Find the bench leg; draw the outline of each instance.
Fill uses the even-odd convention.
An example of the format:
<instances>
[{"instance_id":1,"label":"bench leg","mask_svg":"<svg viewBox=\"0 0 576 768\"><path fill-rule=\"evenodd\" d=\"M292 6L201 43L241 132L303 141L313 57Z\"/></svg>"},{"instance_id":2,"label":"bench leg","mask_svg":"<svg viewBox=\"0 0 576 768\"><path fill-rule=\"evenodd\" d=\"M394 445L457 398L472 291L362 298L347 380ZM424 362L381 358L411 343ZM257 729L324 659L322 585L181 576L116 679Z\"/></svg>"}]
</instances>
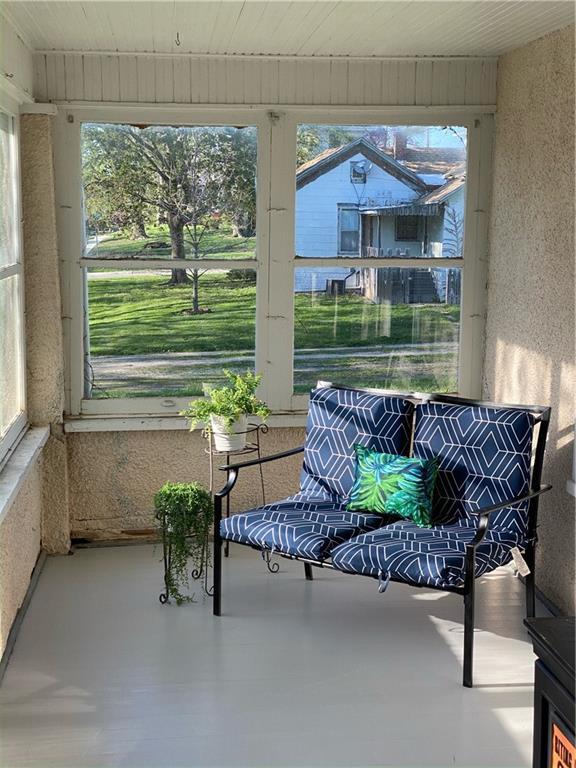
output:
<instances>
[{"instance_id":1,"label":"bench leg","mask_svg":"<svg viewBox=\"0 0 576 768\"><path fill-rule=\"evenodd\" d=\"M221 499L216 496L215 503L214 544L213 559L213 575L214 579L213 594L213 616L221 616L221 588L222 566L222 554L223 544L220 534L219 525L221 517Z\"/></svg>"},{"instance_id":2,"label":"bench leg","mask_svg":"<svg viewBox=\"0 0 576 768\"><path fill-rule=\"evenodd\" d=\"M311 581L314 579L313 574L312 565L309 563L304 563L304 567L305 575L306 580Z\"/></svg>"},{"instance_id":3,"label":"bench leg","mask_svg":"<svg viewBox=\"0 0 576 768\"><path fill-rule=\"evenodd\" d=\"M473 661L474 639L474 580L472 579L468 589L464 596L464 649L463 672L463 687L473 688Z\"/></svg>"}]
</instances>

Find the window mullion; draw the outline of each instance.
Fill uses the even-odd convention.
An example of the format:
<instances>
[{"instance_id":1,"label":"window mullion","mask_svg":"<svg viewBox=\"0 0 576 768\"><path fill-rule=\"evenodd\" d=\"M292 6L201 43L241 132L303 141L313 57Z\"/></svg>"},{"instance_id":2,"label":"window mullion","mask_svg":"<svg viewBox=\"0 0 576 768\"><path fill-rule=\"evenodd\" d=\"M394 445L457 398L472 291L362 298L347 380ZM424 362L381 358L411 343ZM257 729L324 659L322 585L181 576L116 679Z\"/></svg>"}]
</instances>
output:
<instances>
[{"instance_id":1,"label":"window mullion","mask_svg":"<svg viewBox=\"0 0 576 768\"><path fill-rule=\"evenodd\" d=\"M284 115L270 115L271 125L271 136L270 191L268 215L270 243L269 256L270 280L269 284L267 321L268 341L268 354L264 371L268 384L268 397L270 405L275 411L289 409L291 405L293 378L293 350L294 346L293 331L294 325L293 312L294 300L293 291L294 277L293 262L295 250L295 238L294 225L295 211L296 125L294 120Z\"/></svg>"}]
</instances>

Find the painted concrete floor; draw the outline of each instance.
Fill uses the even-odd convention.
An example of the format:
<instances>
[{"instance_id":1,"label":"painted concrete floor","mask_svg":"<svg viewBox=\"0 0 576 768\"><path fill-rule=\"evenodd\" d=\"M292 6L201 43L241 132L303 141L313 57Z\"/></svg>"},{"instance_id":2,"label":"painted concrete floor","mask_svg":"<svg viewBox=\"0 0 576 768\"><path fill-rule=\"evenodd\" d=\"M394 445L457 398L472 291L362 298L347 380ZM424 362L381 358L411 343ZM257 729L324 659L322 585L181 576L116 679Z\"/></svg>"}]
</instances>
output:
<instances>
[{"instance_id":1,"label":"painted concrete floor","mask_svg":"<svg viewBox=\"0 0 576 768\"><path fill-rule=\"evenodd\" d=\"M314 583L304 581L302 565L281 560L281 573L271 576L256 552L233 546L225 567L223 618L213 619L209 600L181 607L160 605L157 598L161 585L160 552L149 545L79 550L71 557L49 558L26 616L0 692L0 762L1 768L115 766L182 768L186 766L268 767L277 766L530 766L531 757L533 653L522 625L523 587L505 568L478 583L476 686L472 691L461 688L462 604L457 596L393 585L381 596L373 580L316 570Z\"/></svg>"}]
</instances>

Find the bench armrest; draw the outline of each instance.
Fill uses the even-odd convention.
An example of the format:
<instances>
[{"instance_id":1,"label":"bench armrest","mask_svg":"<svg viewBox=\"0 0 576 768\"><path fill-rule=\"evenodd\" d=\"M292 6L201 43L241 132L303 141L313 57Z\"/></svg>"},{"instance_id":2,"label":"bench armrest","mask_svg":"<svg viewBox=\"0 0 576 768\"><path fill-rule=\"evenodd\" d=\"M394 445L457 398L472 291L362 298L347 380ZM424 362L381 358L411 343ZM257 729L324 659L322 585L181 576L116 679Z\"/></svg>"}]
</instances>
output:
<instances>
[{"instance_id":1,"label":"bench armrest","mask_svg":"<svg viewBox=\"0 0 576 768\"><path fill-rule=\"evenodd\" d=\"M490 514L497 511L516 504L533 499L550 490L552 486L548 484L542 484L539 489L530 492L522 496L505 500L499 503L475 510L470 510L469 512L479 517L478 525L476 534L466 547L467 552L472 554L484 538L488 530Z\"/></svg>"},{"instance_id":2,"label":"bench armrest","mask_svg":"<svg viewBox=\"0 0 576 768\"><path fill-rule=\"evenodd\" d=\"M258 465L291 456L301 452L304 450L304 446L298 446L298 447L290 449L286 451L236 463L232 464L222 465L218 469L222 471L237 470L246 467Z\"/></svg>"},{"instance_id":3,"label":"bench armrest","mask_svg":"<svg viewBox=\"0 0 576 768\"><path fill-rule=\"evenodd\" d=\"M233 464L221 465L219 469L228 473L226 484L222 489L214 494L215 502L215 510L217 519L220 520L221 508L221 500L227 496L232 490L236 482L240 468L254 466L291 456L304 451L304 446L300 446L283 452L262 457Z\"/></svg>"},{"instance_id":4,"label":"bench armrest","mask_svg":"<svg viewBox=\"0 0 576 768\"><path fill-rule=\"evenodd\" d=\"M530 492L522 496L504 500L502 502L475 510L469 510L469 513L480 516L489 515L494 512L534 498L552 489L552 486L548 484L542 484L539 489Z\"/></svg>"}]
</instances>

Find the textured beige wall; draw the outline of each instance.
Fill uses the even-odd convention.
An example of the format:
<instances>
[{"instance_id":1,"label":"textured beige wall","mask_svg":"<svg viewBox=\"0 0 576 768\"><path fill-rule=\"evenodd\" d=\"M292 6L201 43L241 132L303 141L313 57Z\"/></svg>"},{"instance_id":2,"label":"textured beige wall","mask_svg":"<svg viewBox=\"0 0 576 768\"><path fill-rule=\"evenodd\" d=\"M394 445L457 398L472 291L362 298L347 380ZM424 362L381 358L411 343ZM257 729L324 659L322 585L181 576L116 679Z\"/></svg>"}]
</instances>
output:
<instances>
[{"instance_id":1,"label":"textured beige wall","mask_svg":"<svg viewBox=\"0 0 576 768\"><path fill-rule=\"evenodd\" d=\"M144 432L109 432L71 433L67 437L71 522L72 536L76 538L118 538L132 531L149 528L154 525L152 496L164 482L200 482L209 487L208 457L204 452L207 444L198 431L191 433L184 431L148 431ZM263 466L267 500L278 499L297 491L302 455ZM260 502L260 481L257 469L250 468L241 471L232 497L233 509L238 510ZM263 455L279 452L301 444L304 437L304 429L285 428L271 430L261 438ZM223 484L224 474L219 472L218 482Z\"/></svg>"},{"instance_id":2,"label":"textured beige wall","mask_svg":"<svg viewBox=\"0 0 576 768\"><path fill-rule=\"evenodd\" d=\"M42 498L43 504L42 545L45 550L54 553L63 553L69 550L69 520L68 511L66 453L62 428L64 399L64 366L58 248L56 229L52 129L52 117L45 115L23 115L21 119L21 145L23 232L25 279L27 381L28 418L33 425L51 425L51 435L43 454Z\"/></svg>"},{"instance_id":3,"label":"textured beige wall","mask_svg":"<svg viewBox=\"0 0 576 768\"><path fill-rule=\"evenodd\" d=\"M38 459L36 464L28 474L17 496L0 524L0 655L3 653L10 630L16 614L24 599L30 581L30 577L40 550L42 494L42 459Z\"/></svg>"},{"instance_id":4,"label":"textured beige wall","mask_svg":"<svg viewBox=\"0 0 576 768\"><path fill-rule=\"evenodd\" d=\"M567 613L574 614L574 567L575 501L566 491L566 483L572 473L575 369L574 336L574 26L534 42L500 58L498 74L498 110L496 123L485 366L485 394L496 401L548 404L553 408L544 479L554 484L554 490L542 500L540 510L540 534L537 584L544 594Z\"/></svg>"}]
</instances>

